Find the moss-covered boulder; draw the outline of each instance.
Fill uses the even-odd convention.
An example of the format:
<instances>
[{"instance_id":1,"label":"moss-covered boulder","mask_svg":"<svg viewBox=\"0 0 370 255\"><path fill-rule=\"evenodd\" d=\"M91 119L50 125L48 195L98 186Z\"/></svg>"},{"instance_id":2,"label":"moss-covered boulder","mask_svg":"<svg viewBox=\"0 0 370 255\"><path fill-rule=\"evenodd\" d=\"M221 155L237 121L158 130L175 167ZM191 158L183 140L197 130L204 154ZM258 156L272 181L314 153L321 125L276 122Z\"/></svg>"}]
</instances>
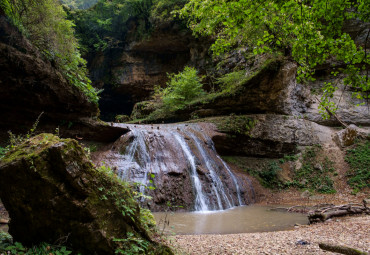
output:
<instances>
[{"instance_id":1,"label":"moss-covered boulder","mask_svg":"<svg viewBox=\"0 0 370 255\"><path fill-rule=\"evenodd\" d=\"M42 242L54 243L60 241L74 250L83 254L109 254L131 252L139 252L149 254L171 254L171 250L152 241L142 220L140 208L134 199L127 184L122 183L111 174L106 171L96 169L75 140L69 139L61 139L51 134L41 134L28 140L11 151L0 161L0 197L10 215L9 233L13 236L15 240L27 244L34 244Z\"/></svg>"}]
</instances>

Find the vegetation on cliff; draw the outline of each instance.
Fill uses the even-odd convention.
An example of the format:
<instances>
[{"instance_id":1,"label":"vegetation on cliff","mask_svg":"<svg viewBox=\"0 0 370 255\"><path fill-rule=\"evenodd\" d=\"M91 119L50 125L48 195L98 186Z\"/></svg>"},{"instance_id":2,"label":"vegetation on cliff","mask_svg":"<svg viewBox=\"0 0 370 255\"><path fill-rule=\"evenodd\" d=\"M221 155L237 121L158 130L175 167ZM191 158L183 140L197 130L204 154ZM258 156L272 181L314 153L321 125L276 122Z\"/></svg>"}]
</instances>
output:
<instances>
[{"instance_id":1,"label":"vegetation on cliff","mask_svg":"<svg viewBox=\"0 0 370 255\"><path fill-rule=\"evenodd\" d=\"M348 181L349 185L353 188L353 192L356 193L361 190L365 188L370 188L370 141L357 141L357 143L351 148L347 150L346 160L350 166L350 170L348 173L349 180Z\"/></svg>"},{"instance_id":2,"label":"vegetation on cliff","mask_svg":"<svg viewBox=\"0 0 370 255\"><path fill-rule=\"evenodd\" d=\"M362 45L357 45L348 33L343 32L343 27L346 22L355 19L365 22L370 22L370 2L366 0L348 1L339 0L331 1L316 0L312 1L256 1L252 0L242 1L204 1L190 0L180 12L181 15L189 20L189 27L197 34L208 36L213 36L217 39L211 48L216 55L239 47L248 47L254 54L275 53L291 56L298 65L298 81L313 80L316 66L332 62L332 75L336 76L340 73L344 74L344 81L345 85L354 89L354 97L369 99L370 83L369 76L366 67L370 62L370 58L366 48L368 44L369 31ZM337 107L331 100L333 94L338 88L337 84L328 82L323 87L324 93L320 103L321 111L325 118L329 116L327 110L334 113Z\"/></svg>"},{"instance_id":3,"label":"vegetation on cliff","mask_svg":"<svg viewBox=\"0 0 370 255\"><path fill-rule=\"evenodd\" d=\"M58 0L4 0L0 2L0 6L4 11L9 20L25 35L34 46L36 46L46 59L50 61L63 75L71 84L79 88L87 97L92 102L97 103L99 98L96 89L92 87L86 66L86 62L81 56L79 50L79 45L74 35L73 22L66 19L66 14Z\"/></svg>"},{"instance_id":4,"label":"vegetation on cliff","mask_svg":"<svg viewBox=\"0 0 370 255\"><path fill-rule=\"evenodd\" d=\"M98 0L61 0L62 3L66 5L70 8L75 9L86 9L91 7L95 4L96 4Z\"/></svg>"},{"instance_id":5,"label":"vegetation on cliff","mask_svg":"<svg viewBox=\"0 0 370 255\"><path fill-rule=\"evenodd\" d=\"M169 75L169 81L166 88L156 93L161 94L161 99L163 103L163 107L170 111L182 109L193 100L198 97L204 96L205 92L202 88L201 80L197 73L197 69L189 67L185 67L183 71L177 74L173 74Z\"/></svg>"},{"instance_id":6,"label":"vegetation on cliff","mask_svg":"<svg viewBox=\"0 0 370 255\"><path fill-rule=\"evenodd\" d=\"M336 192L333 179L337 174L333 166L334 162L324 155L322 147L318 145L307 147L301 154L295 155L287 155L278 160L267 160L261 166L254 168L245 168L246 162L250 159L241 157L224 157L227 161L236 165L253 176L255 176L263 186L272 189L285 189L293 187L304 190L326 194L331 194Z\"/></svg>"},{"instance_id":7,"label":"vegetation on cliff","mask_svg":"<svg viewBox=\"0 0 370 255\"><path fill-rule=\"evenodd\" d=\"M148 38L155 27L166 22L170 22L175 19L170 10L176 10L181 8L186 2L186 0L116 0L111 1L103 0L99 0L94 7L87 10L75 10L70 12L70 17L76 24L76 28L77 34L85 51L91 52L104 50L108 48L126 44L130 40L142 40Z\"/></svg>"}]
</instances>

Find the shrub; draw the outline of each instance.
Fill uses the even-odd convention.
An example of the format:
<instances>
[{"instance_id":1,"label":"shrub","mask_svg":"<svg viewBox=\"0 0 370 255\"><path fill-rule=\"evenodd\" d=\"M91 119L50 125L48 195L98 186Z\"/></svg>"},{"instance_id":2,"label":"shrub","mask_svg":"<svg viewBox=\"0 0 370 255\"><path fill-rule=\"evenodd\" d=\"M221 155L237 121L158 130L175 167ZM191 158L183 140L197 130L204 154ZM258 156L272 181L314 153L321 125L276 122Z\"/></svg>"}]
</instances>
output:
<instances>
[{"instance_id":1,"label":"shrub","mask_svg":"<svg viewBox=\"0 0 370 255\"><path fill-rule=\"evenodd\" d=\"M193 100L200 96L205 95L205 91L202 89L201 78L197 74L197 70L194 68L186 66L183 71L177 74L172 74L168 75L170 80L167 84L162 97L164 107L170 110L177 110L182 109Z\"/></svg>"},{"instance_id":2,"label":"shrub","mask_svg":"<svg viewBox=\"0 0 370 255\"><path fill-rule=\"evenodd\" d=\"M263 186L269 188L284 188L284 183L280 180L279 179L279 172L283 170L281 169L280 165L276 162L272 161L260 171L255 172L255 173Z\"/></svg>"},{"instance_id":3,"label":"shrub","mask_svg":"<svg viewBox=\"0 0 370 255\"><path fill-rule=\"evenodd\" d=\"M42 243L37 246L29 247L24 247L21 243L17 242L13 242L13 238L8 234L4 232L0 231L0 254L14 254L39 255L55 254L62 255L68 255L72 253L73 252L69 250L64 246L46 244L48 243Z\"/></svg>"},{"instance_id":4,"label":"shrub","mask_svg":"<svg viewBox=\"0 0 370 255\"><path fill-rule=\"evenodd\" d=\"M175 17L174 12L180 10L187 2L187 0L153 0L153 6L151 12L151 21L155 23L160 23L169 22L173 21Z\"/></svg>"}]
</instances>

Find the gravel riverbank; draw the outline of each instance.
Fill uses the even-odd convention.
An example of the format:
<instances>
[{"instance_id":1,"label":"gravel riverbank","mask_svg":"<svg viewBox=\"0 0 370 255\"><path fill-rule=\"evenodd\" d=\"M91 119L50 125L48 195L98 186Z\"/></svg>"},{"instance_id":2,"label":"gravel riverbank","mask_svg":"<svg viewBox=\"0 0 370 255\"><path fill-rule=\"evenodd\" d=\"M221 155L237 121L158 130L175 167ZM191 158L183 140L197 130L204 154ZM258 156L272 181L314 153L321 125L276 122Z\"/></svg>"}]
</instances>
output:
<instances>
[{"instance_id":1,"label":"gravel riverbank","mask_svg":"<svg viewBox=\"0 0 370 255\"><path fill-rule=\"evenodd\" d=\"M358 217L348 217L336 219L323 223L306 226L301 226L297 227L293 230L285 231L258 233L230 234L226 235L178 235L170 238L172 245L176 247L179 254L220 254L251 254L255 255L260 254L335 254L330 252L325 252L320 249L318 245L321 242L330 244L343 245L361 250L370 253L370 216L362 216ZM304 245L296 243L301 240L308 242L310 244Z\"/></svg>"}]
</instances>

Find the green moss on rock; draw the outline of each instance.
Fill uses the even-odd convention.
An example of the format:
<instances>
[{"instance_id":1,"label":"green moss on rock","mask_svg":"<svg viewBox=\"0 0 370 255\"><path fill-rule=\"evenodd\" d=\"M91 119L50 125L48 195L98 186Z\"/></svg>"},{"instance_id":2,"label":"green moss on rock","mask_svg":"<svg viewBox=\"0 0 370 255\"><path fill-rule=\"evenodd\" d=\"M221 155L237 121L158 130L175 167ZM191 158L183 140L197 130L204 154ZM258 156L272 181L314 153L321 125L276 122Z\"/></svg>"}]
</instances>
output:
<instances>
[{"instance_id":1,"label":"green moss on rock","mask_svg":"<svg viewBox=\"0 0 370 255\"><path fill-rule=\"evenodd\" d=\"M74 139L61 139L51 134L41 134L30 139L8 152L0 164L0 197L9 213L11 220L8 230L14 239L27 245L43 242L53 243L62 237L66 238L67 244L76 251L85 254L114 254L116 250L133 249L141 243L147 244L143 248L146 254L162 254L164 250L171 254L169 249L152 241L141 219L140 208L134 198L129 186L105 171L99 171L86 156L83 149ZM126 242L118 242L118 240L130 240ZM129 238L141 241L135 242Z\"/></svg>"}]
</instances>

